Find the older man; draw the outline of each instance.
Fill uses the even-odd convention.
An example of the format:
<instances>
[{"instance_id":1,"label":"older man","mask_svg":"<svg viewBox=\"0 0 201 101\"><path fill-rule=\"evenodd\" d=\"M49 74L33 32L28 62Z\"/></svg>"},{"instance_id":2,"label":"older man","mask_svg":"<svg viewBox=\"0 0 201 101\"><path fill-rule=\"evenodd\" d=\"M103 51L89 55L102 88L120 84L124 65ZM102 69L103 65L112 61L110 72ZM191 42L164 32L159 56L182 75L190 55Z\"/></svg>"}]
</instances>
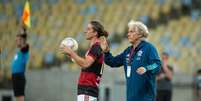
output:
<instances>
[{"instance_id":1,"label":"older man","mask_svg":"<svg viewBox=\"0 0 201 101\"><path fill-rule=\"evenodd\" d=\"M104 60L106 64L112 67L117 67L124 66L125 76L126 76L127 90L127 101L155 101L156 93L156 77L157 73L159 73L161 65L161 61L160 60L156 49L153 45L146 41L144 40L148 37L149 33L148 28L142 23L137 21L133 21L131 20L128 24L129 29L128 30L128 41L132 44L126 48L123 52L116 56L112 56L112 55L109 50L110 50L107 41L103 38L101 42L101 47L104 52L105 56Z\"/></svg>"}]
</instances>

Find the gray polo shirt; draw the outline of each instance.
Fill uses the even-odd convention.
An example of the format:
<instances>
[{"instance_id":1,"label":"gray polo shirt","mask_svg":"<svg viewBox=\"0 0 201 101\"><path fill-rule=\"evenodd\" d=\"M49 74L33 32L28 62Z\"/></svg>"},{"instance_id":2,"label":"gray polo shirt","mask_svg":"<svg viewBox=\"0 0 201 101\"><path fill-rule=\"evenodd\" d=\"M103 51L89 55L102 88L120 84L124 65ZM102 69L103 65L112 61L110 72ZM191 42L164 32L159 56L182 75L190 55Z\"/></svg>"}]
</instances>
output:
<instances>
[{"instance_id":1,"label":"gray polo shirt","mask_svg":"<svg viewBox=\"0 0 201 101\"><path fill-rule=\"evenodd\" d=\"M162 79L157 81L157 90L166 90L171 91L172 89L172 84L171 80L169 80L166 76ZM173 70L173 68L172 67L168 65L168 67L172 72ZM162 69L161 67L161 73L160 71L159 75L162 73L165 75L163 70Z\"/></svg>"}]
</instances>

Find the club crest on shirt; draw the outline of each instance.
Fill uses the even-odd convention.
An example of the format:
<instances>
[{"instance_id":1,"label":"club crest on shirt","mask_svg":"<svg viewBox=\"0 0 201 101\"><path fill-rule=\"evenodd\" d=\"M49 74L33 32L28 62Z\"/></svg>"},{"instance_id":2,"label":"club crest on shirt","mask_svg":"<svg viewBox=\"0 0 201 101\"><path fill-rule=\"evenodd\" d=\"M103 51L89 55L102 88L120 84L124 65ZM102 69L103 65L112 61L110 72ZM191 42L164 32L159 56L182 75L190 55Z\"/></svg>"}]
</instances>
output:
<instances>
[{"instance_id":1,"label":"club crest on shirt","mask_svg":"<svg viewBox=\"0 0 201 101\"><path fill-rule=\"evenodd\" d=\"M140 52L139 50L137 54L139 58L140 57L141 57L143 53L143 51L141 49Z\"/></svg>"},{"instance_id":2,"label":"club crest on shirt","mask_svg":"<svg viewBox=\"0 0 201 101\"><path fill-rule=\"evenodd\" d=\"M137 57L136 60L140 60L143 53L142 49L141 51L140 49L137 53Z\"/></svg>"}]
</instances>

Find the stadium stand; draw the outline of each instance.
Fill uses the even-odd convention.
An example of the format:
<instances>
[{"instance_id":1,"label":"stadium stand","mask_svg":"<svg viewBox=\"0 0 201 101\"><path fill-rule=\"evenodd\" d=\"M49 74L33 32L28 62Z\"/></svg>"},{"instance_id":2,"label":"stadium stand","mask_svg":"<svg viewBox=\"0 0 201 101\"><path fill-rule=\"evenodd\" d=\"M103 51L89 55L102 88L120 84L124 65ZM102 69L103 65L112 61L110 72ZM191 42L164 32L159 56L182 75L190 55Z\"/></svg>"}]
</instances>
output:
<instances>
[{"instance_id":1,"label":"stadium stand","mask_svg":"<svg viewBox=\"0 0 201 101\"><path fill-rule=\"evenodd\" d=\"M173 56L176 62L181 70L187 73L192 73L194 68L201 68L201 62L199 62L199 57L201 57L201 40L200 42L201 11L200 6L197 6L196 0L126 0L56 0L31 0L31 13L32 27L28 29L29 37L28 41L29 41L31 48L31 59L29 63L29 68L34 69L40 69L45 67L49 68L55 65L59 65L69 60L57 51L60 43L63 38L68 36L75 37L79 44L79 54L83 54L88 45L83 36L87 22L91 20L98 20L102 22L106 29L110 33L111 45L112 49L117 53L125 48L129 44L126 40L127 26L127 22L131 19L140 20L147 24L151 29L151 36L149 39L156 45L160 52L165 51L169 52L171 56ZM25 0L1 0L0 5L0 37L1 57L0 55L1 63L1 70L6 71L4 75L8 75L10 70L10 64L15 51L15 37L19 30L19 24L22 11ZM69 67L75 65L70 62L69 61Z\"/></svg>"}]
</instances>

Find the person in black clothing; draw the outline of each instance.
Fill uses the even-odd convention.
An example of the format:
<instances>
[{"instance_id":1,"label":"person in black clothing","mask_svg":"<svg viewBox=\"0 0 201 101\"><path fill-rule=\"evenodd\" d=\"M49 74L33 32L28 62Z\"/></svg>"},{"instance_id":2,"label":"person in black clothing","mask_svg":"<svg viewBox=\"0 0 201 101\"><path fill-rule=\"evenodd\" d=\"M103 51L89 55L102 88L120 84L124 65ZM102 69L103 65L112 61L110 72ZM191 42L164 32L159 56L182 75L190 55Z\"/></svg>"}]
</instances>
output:
<instances>
[{"instance_id":1,"label":"person in black clothing","mask_svg":"<svg viewBox=\"0 0 201 101\"><path fill-rule=\"evenodd\" d=\"M173 78L173 68L169 65L168 64L169 54L164 52L163 54L162 52L162 66L161 71L157 76L157 96L156 100L157 99L156 101L171 101L172 93L172 82L171 82Z\"/></svg>"}]
</instances>

